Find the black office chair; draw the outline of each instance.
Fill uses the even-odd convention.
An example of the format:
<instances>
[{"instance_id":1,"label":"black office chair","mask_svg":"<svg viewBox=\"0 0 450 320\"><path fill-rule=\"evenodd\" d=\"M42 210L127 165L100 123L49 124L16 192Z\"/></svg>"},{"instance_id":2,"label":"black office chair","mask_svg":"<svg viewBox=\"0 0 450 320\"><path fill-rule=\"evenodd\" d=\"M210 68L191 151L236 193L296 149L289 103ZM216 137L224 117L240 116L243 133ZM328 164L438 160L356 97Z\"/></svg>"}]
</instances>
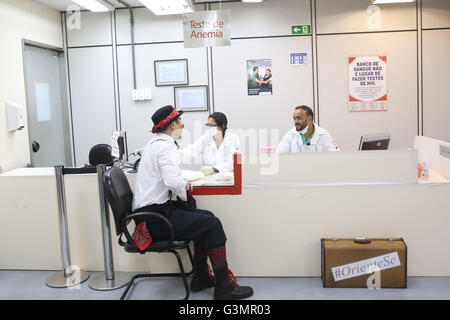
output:
<instances>
[{"instance_id":1,"label":"black office chair","mask_svg":"<svg viewBox=\"0 0 450 320\"><path fill-rule=\"evenodd\" d=\"M100 164L111 165L113 164L114 160L114 158L111 153L112 153L112 149L110 145L106 144L98 144L93 146L90 150L89 155L89 164L93 166L96 166Z\"/></svg>"},{"instance_id":2,"label":"black office chair","mask_svg":"<svg viewBox=\"0 0 450 320\"><path fill-rule=\"evenodd\" d=\"M117 236L119 236L119 245L123 246L125 251L129 253L138 253L156 252L160 253L169 252L174 254L177 259L180 270L180 273L150 274L139 274L134 276L123 293L120 299L124 299L134 282L138 278L176 276L181 276L185 287L186 293L184 300L189 298L190 292L186 276L192 275L193 271L193 259L191 251L189 247L189 240L183 241L174 241L174 233L172 225L168 219L159 213L150 212L132 213L132 204L133 194L126 177L123 171L116 167L111 167L105 172L104 179L104 185L106 196L112 209L115 222ZM155 217L163 220L168 227L167 241L154 241L142 252L135 243L127 228L128 223L134 218L139 217ZM191 272L185 273L179 253L175 250L186 249L188 253L192 267ZM127 241L123 242L121 238L124 233Z\"/></svg>"}]
</instances>

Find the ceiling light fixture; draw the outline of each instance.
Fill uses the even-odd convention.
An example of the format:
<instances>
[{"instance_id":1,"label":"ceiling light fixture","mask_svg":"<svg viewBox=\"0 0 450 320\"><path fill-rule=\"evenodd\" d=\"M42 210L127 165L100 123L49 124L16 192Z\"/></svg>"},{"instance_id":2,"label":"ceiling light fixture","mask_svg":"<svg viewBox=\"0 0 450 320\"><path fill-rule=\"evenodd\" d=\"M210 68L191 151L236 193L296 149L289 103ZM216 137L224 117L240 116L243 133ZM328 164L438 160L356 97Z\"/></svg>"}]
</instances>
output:
<instances>
[{"instance_id":1,"label":"ceiling light fixture","mask_svg":"<svg viewBox=\"0 0 450 320\"><path fill-rule=\"evenodd\" d=\"M138 0L155 14L158 15L165 15L180 14L188 12L193 12L194 10L190 0Z\"/></svg>"},{"instance_id":2,"label":"ceiling light fixture","mask_svg":"<svg viewBox=\"0 0 450 320\"><path fill-rule=\"evenodd\" d=\"M102 12L113 11L114 7L102 0L72 0L72 1L81 6L93 12Z\"/></svg>"},{"instance_id":3,"label":"ceiling light fixture","mask_svg":"<svg viewBox=\"0 0 450 320\"><path fill-rule=\"evenodd\" d=\"M372 0L372 3L375 4L379 4L396 3L404 3L413 2L416 0Z\"/></svg>"}]
</instances>

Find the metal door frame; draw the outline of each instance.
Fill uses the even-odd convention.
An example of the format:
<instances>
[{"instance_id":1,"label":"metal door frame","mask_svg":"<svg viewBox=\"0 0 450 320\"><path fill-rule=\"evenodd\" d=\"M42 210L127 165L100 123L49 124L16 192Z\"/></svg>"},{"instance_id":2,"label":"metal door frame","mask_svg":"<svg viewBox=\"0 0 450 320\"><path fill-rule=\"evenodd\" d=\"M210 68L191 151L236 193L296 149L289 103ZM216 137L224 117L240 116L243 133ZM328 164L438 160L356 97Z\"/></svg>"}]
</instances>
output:
<instances>
[{"instance_id":1,"label":"metal door frame","mask_svg":"<svg viewBox=\"0 0 450 320\"><path fill-rule=\"evenodd\" d=\"M65 79L60 79L60 88L61 94L65 89L68 99L69 95L67 84L68 80L67 67L67 60L66 53L63 48L50 45L26 39L22 39L22 56L23 68L25 91L26 103L28 132L29 144L29 150L30 154L29 161L30 161L28 165L33 166L32 161L32 141L31 132L29 126L30 121L29 104L28 88L27 73L25 57L25 50L26 46L29 46L41 49L58 52L58 54L63 54L64 56L66 72ZM65 105L68 107L69 138L70 142L70 146L65 146L70 149L72 165L75 163L74 156L72 127L71 110L71 104L67 101ZM67 85L62 86L63 83Z\"/></svg>"}]
</instances>

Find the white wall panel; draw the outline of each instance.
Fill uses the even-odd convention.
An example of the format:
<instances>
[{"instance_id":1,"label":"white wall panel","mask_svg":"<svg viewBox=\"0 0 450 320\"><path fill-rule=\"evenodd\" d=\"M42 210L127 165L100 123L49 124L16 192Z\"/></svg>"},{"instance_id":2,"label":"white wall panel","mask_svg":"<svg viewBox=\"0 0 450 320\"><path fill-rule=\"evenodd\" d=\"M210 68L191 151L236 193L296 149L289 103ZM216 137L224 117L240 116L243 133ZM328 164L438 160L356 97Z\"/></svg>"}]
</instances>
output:
<instances>
[{"instance_id":1,"label":"white wall panel","mask_svg":"<svg viewBox=\"0 0 450 320\"><path fill-rule=\"evenodd\" d=\"M399 148L412 147L414 137L417 133L417 59L416 32L397 32L399 33L342 35L336 36L318 36L318 59L319 101L320 125L328 130L342 150L349 151L358 150L360 135L387 132L392 133L390 148ZM388 111L358 112L348 112L348 56L365 56L367 55L387 55L387 101Z\"/></svg>"},{"instance_id":2,"label":"white wall panel","mask_svg":"<svg viewBox=\"0 0 450 320\"><path fill-rule=\"evenodd\" d=\"M312 107L313 101L313 90L311 52L311 37L306 35L301 37L233 40L231 47L217 47L213 49L213 71L215 111L223 112L227 115L230 128L239 129L279 129L279 139L293 126L292 115L295 106L305 104ZM249 59L272 59L273 91L272 96L247 96L247 66L245 61ZM289 59L291 52L307 52L308 62L307 66L290 66Z\"/></svg>"},{"instance_id":3,"label":"white wall panel","mask_svg":"<svg viewBox=\"0 0 450 320\"><path fill-rule=\"evenodd\" d=\"M79 28L73 26L69 23L67 27L67 42L68 47L81 46L104 45L112 45L111 32L111 24L110 13L95 13L82 11L84 12L80 12L80 23ZM67 12L67 21L72 21L71 14Z\"/></svg>"},{"instance_id":4,"label":"white wall panel","mask_svg":"<svg viewBox=\"0 0 450 320\"><path fill-rule=\"evenodd\" d=\"M450 29L444 30L435 30L423 31L423 104L424 108L423 117L423 121L424 135L441 140L450 141L450 61L449 57L450 47Z\"/></svg>"},{"instance_id":5,"label":"white wall panel","mask_svg":"<svg viewBox=\"0 0 450 320\"><path fill-rule=\"evenodd\" d=\"M153 126L151 118L152 114L159 108L166 105L174 105L174 86L169 86L155 87L154 68L154 60L183 59L188 59L189 77L189 85L208 85L207 66L207 60L206 49L184 49L183 43L174 43L172 44L162 44L140 45L136 46L137 86L138 89L152 89L152 101L132 101L132 95L133 85L131 51L131 46L122 46L118 48L118 59L120 94L120 103L122 130L127 131L128 145L130 152L131 152L146 145L152 135L150 132ZM197 120L206 124L208 112L187 112L182 115L182 119L185 124L185 130L193 133L194 123Z\"/></svg>"},{"instance_id":6,"label":"white wall panel","mask_svg":"<svg viewBox=\"0 0 450 320\"><path fill-rule=\"evenodd\" d=\"M450 27L450 0L422 0L422 28L437 28ZM447 42L450 41L450 39L447 39Z\"/></svg>"},{"instance_id":7,"label":"white wall panel","mask_svg":"<svg viewBox=\"0 0 450 320\"><path fill-rule=\"evenodd\" d=\"M69 49L68 53L71 88L72 114L73 119L74 141L76 161L76 165L82 165L88 162L88 155L91 148L94 144L104 143L109 144L112 133L115 129L115 113L114 90L112 58L112 51L111 47L99 47L95 48L83 48Z\"/></svg>"},{"instance_id":8,"label":"white wall panel","mask_svg":"<svg viewBox=\"0 0 450 320\"><path fill-rule=\"evenodd\" d=\"M134 37L136 43L154 42L183 41L183 23L182 25L181 15L156 15L146 8L135 8L133 12L135 24L135 30ZM128 9L116 10L116 18L117 40L118 44L131 44L131 35L130 14ZM205 5L195 5L196 11L204 11Z\"/></svg>"},{"instance_id":9,"label":"white wall panel","mask_svg":"<svg viewBox=\"0 0 450 320\"><path fill-rule=\"evenodd\" d=\"M372 4L372 0L316 0L317 30L318 33L338 33L395 30L407 30L416 29L416 2L408 3L378 5L379 11L374 11L380 14L374 16L368 9Z\"/></svg>"},{"instance_id":10,"label":"white wall panel","mask_svg":"<svg viewBox=\"0 0 450 320\"><path fill-rule=\"evenodd\" d=\"M291 35L291 25L311 24L310 4L310 0L269 0L258 4L250 3L243 3L239 2L226 4L221 4L222 9L231 9L231 37L252 37L263 36L286 35ZM216 10L220 9L220 4L211 4L211 10Z\"/></svg>"}]
</instances>

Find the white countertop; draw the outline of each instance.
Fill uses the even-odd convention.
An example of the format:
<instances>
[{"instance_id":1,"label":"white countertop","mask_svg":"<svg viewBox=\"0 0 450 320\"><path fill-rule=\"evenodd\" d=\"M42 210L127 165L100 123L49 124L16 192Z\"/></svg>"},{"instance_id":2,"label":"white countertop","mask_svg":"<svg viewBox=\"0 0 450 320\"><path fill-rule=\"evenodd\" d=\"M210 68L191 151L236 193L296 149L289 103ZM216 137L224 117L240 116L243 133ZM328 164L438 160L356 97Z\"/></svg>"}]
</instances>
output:
<instances>
[{"instance_id":1,"label":"white countertop","mask_svg":"<svg viewBox=\"0 0 450 320\"><path fill-rule=\"evenodd\" d=\"M54 167L40 167L38 168L32 167L28 168L18 168L10 170L1 174L0 173L0 177L19 177L30 176L28 177L37 176L53 176L55 175L55 171Z\"/></svg>"},{"instance_id":2,"label":"white countertop","mask_svg":"<svg viewBox=\"0 0 450 320\"><path fill-rule=\"evenodd\" d=\"M450 183L450 180L436 172L430 169L429 168L429 173L427 177L422 177L418 179L418 183L421 184L429 184L436 183L441 184L446 183Z\"/></svg>"}]
</instances>

